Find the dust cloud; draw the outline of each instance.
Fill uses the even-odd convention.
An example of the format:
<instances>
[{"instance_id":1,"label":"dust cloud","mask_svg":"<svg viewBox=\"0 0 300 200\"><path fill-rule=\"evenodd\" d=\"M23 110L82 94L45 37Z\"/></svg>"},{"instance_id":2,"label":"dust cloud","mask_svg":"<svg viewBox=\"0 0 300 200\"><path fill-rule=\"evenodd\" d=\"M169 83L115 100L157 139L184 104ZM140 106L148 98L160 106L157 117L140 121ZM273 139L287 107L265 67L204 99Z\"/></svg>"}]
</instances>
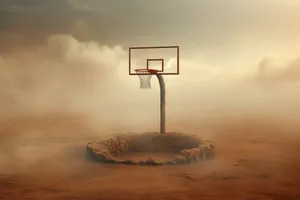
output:
<instances>
[{"instance_id":1,"label":"dust cloud","mask_svg":"<svg viewBox=\"0 0 300 200\"><path fill-rule=\"evenodd\" d=\"M146 118L157 112L155 108L158 104L158 84L154 76L152 80L153 90L149 92L139 91L139 81L137 77L128 76L127 49L120 46L109 47L92 41L88 42L81 42L70 35L54 35L49 37L46 45L35 48L16 50L12 53L1 56L0 60L1 80L1 116L25 114L62 113L79 113L84 115L113 120L120 118L134 117L134 113L138 115L135 120L140 119L142 115ZM168 112L174 112L172 116L182 116L181 111L187 110L188 115L198 114L219 113L224 112L231 115L237 112L247 113L252 112L275 112L279 109L291 109L297 105L298 96L296 92L300 77L299 68L299 57L284 63L278 64L274 58L263 58L257 61L257 66L243 70L233 71L236 69L216 68L202 64L200 59L186 57L181 60L181 76L165 77L167 87L168 107ZM251 65L246 63L240 65Z\"/></svg>"},{"instance_id":2,"label":"dust cloud","mask_svg":"<svg viewBox=\"0 0 300 200\"><path fill-rule=\"evenodd\" d=\"M139 89L139 81L137 77L128 75L128 63L127 50L121 46L111 47L91 41L85 42L79 41L71 35L54 35L49 37L45 45L23 49L16 49L12 52L0 55L0 78L1 86L0 93L1 125L0 133L3 137L1 146L2 168L14 172L21 170L25 171L33 166L39 166L46 154L47 159L53 159L51 156L60 154L70 147L72 141L77 144L76 148L82 148L82 141L95 137L99 137L108 133L120 131L144 131L158 129L159 111L159 91L158 82L152 77L152 91L143 91ZM213 132L225 134L234 131L244 133L250 133L261 130L282 133L277 131L284 129L291 133L295 133L300 129L297 125L299 100L298 88L300 77L299 58L293 58L286 61L278 62L276 58L263 58L254 62L256 66L243 69L213 67L203 63L198 58L190 57L187 52L185 57L181 59L181 72L180 76L165 77L167 92L167 125L169 131L198 132L210 138ZM53 162L51 168L64 168L57 162ZM12 137L15 134L22 135L21 139ZM46 145L49 140L53 142L53 146ZM16 167L16 160L23 161ZM253 63L241 63L241 65L249 65ZM67 147L59 144L68 143ZM81 167L74 167L78 172Z\"/></svg>"}]
</instances>

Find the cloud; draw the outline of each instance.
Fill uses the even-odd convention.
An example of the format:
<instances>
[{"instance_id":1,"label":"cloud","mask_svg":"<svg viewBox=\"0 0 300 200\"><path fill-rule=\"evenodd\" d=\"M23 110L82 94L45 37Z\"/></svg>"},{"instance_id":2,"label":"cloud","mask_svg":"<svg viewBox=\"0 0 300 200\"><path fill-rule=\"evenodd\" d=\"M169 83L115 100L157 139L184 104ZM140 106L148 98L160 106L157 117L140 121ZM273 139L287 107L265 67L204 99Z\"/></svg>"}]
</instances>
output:
<instances>
[{"instance_id":1,"label":"cloud","mask_svg":"<svg viewBox=\"0 0 300 200\"><path fill-rule=\"evenodd\" d=\"M1 109L12 112L44 112L67 111L78 111L86 109L88 110L97 105L96 101L100 98L104 101L105 95L109 93L106 88L114 84L112 76L116 70L120 59L124 56L124 52L120 46L110 47L93 42L80 42L71 36L67 35L54 35L48 38L47 45L36 48L29 48L25 50L18 50L14 53L5 55L0 58L1 84L2 86L0 95Z\"/></svg>"},{"instance_id":2,"label":"cloud","mask_svg":"<svg viewBox=\"0 0 300 200\"><path fill-rule=\"evenodd\" d=\"M2 86L0 92L0 107L3 115L17 115L21 113L36 114L54 112L80 113L111 124L121 126L135 126L143 129L147 126L151 127L158 121L159 95L159 88L157 78L152 78L152 90L146 91L140 90L138 77L128 75L128 55L121 45L109 46L93 41L82 42L70 35L62 34L50 35L44 44L35 47L15 48L13 52L3 54L0 60L0 82ZM299 59L295 58L293 60L280 62L276 59L271 57L262 59L260 63L253 68L247 67L249 63L241 61L237 67L228 68L226 63L211 64L200 51L191 55L187 53L181 58L181 68L179 76L166 76L168 120L172 121L177 118L193 118L224 116L229 117L234 115L261 114L269 114L291 112L298 106L298 102L290 103L291 99L300 99L295 91L299 76L298 69ZM222 60L218 54L214 54L213 60ZM266 85L278 86L269 91ZM294 88L286 87L286 83L292 84Z\"/></svg>"},{"instance_id":3,"label":"cloud","mask_svg":"<svg viewBox=\"0 0 300 200\"><path fill-rule=\"evenodd\" d=\"M103 13L107 10L91 1L66 0L34 0L30 2L18 1L20 0L10 1L4 0L0 5L0 10L4 11L13 12L54 12L63 11L84 12L88 13L89 12Z\"/></svg>"},{"instance_id":4,"label":"cloud","mask_svg":"<svg viewBox=\"0 0 300 200\"><path fill-rule=\"evenodd\" d=\"M96 5L94 1L90 1L72 0L66 0L72 7L74 10L84 12L88 12L103 13L107 13L108 10L102 6L97 4Z\"/></svg>"},{"instance_id":5,"label":"cloud","mask_svg":"<svg viewBox=\"0 0 300 200\"><path fill-rule=\"evenodd\" d=\"M300 81L300 57L295 58L287 60L281 60L274 58L267 57L263 59L259 63L258 67L258 71L256 75L255 76L261 83L272 84L276 84L276 85L280 84L291 83L299 83Z\"/></svg>"}]
</instances>

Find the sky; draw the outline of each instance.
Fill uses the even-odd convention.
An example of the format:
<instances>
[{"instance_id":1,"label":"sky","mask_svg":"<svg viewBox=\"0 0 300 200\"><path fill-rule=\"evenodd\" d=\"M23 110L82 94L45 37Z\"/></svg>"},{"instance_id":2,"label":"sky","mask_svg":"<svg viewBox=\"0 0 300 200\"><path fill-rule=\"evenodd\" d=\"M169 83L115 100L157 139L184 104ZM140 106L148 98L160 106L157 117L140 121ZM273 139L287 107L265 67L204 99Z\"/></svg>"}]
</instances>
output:
<instances>
[{"instance_id":1,"label":"sky","mask_svg":"<svg viewBox=\"0 0 300 200\"><path fill-rule=\"evenodd\" d=\"M0 30L4 37L13 34L21 37L19 43L32 44L42 40L50 34L62 33L71 34L78 38L85 40L94 40L113 45L118 44L130 45L134 43L178 43L185 46L207 49L240 45L254 46L258 45L271 47L278 46L299 46L297 39L300 29L297 25L300 21L300 4L295 0L286 1L282 0L255 0L251 1L243 0L203 0L199 1L191 0L182 1L178 0L148 1L129 0L125 1L85 0L30 0L26 1L18 0L2 0L0 4Z\"/></svg>"},{"instance_id":2,"label":"sky","mask_svg":"<svg viewBox=\"0 0 300 200\"><path fill-rule=\"evenodd\" d=\"M95 109L102 113L110 105L116 110L131 108L144 109L144 102L156 102L156 93L140 94L136 89L138 81L128 76L127 48L131 46L148 45L179 45L181 53L181 73L179 77L166 77L169 99L173 99L173 112L181 112L179 104L189 104L192 109L198 108L210 112L226 112L231 109L242 110L261 110L262 106L280 107L274 98L286 103L291 98L298 99L295 93L300 77L300 3L295 0L184 0L154 0L150 1L132 0L121 1L109 0L0 0L0 56L1 84L5 87L1 91L1 106L8 111L17 110L31 111L36 110L44 112L57 109L63 109L89 112ZM119 100L120 95L124 96L122 104ZM155 81L153 89L158 85ZM115 112L111 111L111 117Z\"/></svg>"},{"instance_id":3,"label":"sky","mask_svg":"<svg viewBox=\"0 0 300 200\"><path fill-rule=\"evenodd\" d=\"M296 56L300 48L300 42L299 38L300 32L300 4L295 0L255 0L251 1L243 0L203 0L199 1L191 0L182 1L178 0L148 1L129 0L125 1L85 0L32 0L28 1L16 0L3 0L0 4L0 38L1 51L8 51L17 46L31 46L45 43L48 37L54 34L69 34L81 41L95 41L105 45L122 45L125 49L129 46L150 45L178 45L184 50L182 55L201 54L203 58L217 65L226 62L232 66L241 61L248 61L256 59L258 63L261 56Z\"/></svg>"}]
</instances>

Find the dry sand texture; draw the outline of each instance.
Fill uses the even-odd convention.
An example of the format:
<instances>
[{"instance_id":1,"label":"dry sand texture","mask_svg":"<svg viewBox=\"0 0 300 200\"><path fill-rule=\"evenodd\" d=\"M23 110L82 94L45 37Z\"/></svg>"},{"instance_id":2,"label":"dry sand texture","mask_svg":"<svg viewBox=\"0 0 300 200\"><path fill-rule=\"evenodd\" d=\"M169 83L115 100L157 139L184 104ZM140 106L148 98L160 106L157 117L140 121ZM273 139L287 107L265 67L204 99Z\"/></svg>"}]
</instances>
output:
<instances>
[{"instance_id":1,"label":"dry sand texture","mask_svg":"<svg viewBox=\"0 0 300 200\"><path fill-rule=\"evenodd\" d=\"M98 161L102 163L138 165L152 165L156 166L165 165L170 165L189 164L197 162L209 160L214 157L215 147L214 145L194 135L174 132L167 132L163 134L158 132L145 132L141 133L126 133L113 135L108 139L101 139L89 141L87 145L87 158Z\"/></svg>"}]
</instances>

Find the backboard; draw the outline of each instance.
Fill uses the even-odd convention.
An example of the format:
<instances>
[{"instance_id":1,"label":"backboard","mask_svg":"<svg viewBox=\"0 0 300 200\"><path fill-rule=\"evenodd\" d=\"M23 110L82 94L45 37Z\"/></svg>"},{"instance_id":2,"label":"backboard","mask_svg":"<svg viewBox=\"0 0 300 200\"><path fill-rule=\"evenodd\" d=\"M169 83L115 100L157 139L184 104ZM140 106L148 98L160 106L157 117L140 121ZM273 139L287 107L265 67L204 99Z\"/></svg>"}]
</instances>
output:
<instances>
[{"instance_id":1,"label":"backboard","mask_svg":"<svg viewBox=\"0 0 300 200\"><path fill-rule=\"evenodd\" d=\"M138 75L136 71L134 70L139 69L153 69L157 70L157 74L168 75L178 75L179 73L179 46L142 46L140 47L130 47L129 50L129 75Z\"/></svg>"}]
</instances>

